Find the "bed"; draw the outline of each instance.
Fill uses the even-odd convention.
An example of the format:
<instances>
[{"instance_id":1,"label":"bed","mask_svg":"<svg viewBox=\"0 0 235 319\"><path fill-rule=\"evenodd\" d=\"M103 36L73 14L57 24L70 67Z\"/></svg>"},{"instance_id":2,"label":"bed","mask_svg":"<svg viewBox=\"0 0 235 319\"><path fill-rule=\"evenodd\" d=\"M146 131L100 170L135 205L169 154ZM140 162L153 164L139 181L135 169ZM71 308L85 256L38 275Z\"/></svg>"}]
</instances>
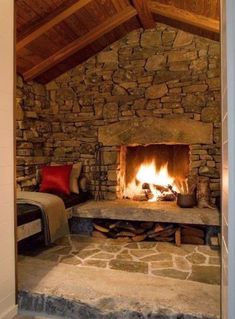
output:
<instances>
[{"instance_id":1,"label":"bed","mask_svg":"<svg viewBox=\"0 0 235 319\"><path fill-rule=\"evenodd\" d=\"M30 204L17 204L17 241L19 242L23 240L38 234L38 235L43 234L43 222L41 209L38 206ZM69 220L72 216L74 207L79 204L84 202L90 198L89 192L80 191L79 194L73 193L69 195L58 195L64 202L68 218Z\"/></svg>"}]
</instances>

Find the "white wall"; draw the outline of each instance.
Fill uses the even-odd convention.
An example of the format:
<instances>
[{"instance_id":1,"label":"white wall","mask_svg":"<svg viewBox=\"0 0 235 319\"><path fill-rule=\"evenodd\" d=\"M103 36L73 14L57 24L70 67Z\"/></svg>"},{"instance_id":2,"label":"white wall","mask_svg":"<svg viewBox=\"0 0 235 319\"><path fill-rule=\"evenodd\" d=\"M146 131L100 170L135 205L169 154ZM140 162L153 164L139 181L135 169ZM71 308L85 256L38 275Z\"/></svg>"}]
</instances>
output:
<instances>
[{"instance_id":1,"label":"white wall","mask_svg":"<svg viewBox=\"0 0 235 319\"><path fill-rule=\"evenodd\" d=\"M222 9L222 95L222 135L223 163L223 176L222 181L223 185L222 204L223 209L222 212L222 275L222 319L235 319L235 34L234 30L235 20L235 0L225 0L221 1Z\"/></svg>"},{"instance_id":2,"label":"white wall","mask_svg":"<svg viewBox=\"0 0 235 319\"><path fill-rule=\"evenodd\" d=\"M13 151L14 149L13 120L13 103L14 95L13 91L14 85L13 81L14 71L14 49L13 45L14 41L14 12L13 8L14 4L13 0L0 0L0 319L11 318L15 315L16 310L15 301L15 262L14 233L14 165Z\"/></svg>"}]
</instances>

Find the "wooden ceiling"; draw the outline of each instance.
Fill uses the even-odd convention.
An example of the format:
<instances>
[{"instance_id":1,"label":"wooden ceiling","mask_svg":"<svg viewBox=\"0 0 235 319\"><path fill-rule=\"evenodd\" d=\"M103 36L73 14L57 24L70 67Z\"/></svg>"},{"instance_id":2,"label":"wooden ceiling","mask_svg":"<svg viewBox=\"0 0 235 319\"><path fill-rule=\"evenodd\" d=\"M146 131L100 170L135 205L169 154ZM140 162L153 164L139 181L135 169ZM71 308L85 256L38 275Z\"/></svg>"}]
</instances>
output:
<instances>
[{"instance_id":1,"label":"wooden ceiling","mask_svg":"<svg viewBox=\"0 0 235 319\"><path fill-rule=\"evenodd\" d=\"M46 83L66 71L84 61L133 30L142 27L146 29L154 27L155 23L160 22L180 28L184 30L217 40L219 40L219 0L32 0L16 0L17 36L16 50L17 54L17 71L22 74L25 80L36 80L42 83Z\"/></svg>"}]
</instances>

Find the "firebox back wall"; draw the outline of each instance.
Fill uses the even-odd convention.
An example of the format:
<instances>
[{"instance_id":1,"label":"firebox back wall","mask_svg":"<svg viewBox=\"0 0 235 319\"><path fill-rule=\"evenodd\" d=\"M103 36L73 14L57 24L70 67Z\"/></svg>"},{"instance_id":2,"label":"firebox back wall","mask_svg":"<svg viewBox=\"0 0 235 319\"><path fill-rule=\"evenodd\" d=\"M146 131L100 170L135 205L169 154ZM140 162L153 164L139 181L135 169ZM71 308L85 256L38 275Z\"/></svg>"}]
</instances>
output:
<instances>
[{"instance_id":1,"label":"firebox back wall","mask_svg":"<svg viewBox=\"0 0 235 319\"><path fill-rule=\"evenodd\" d=\"M35 166L52 162L83 162L83 170L91 182L91 189L94 190L95 176L95 146L98 141L98 129L109 124L124 121L128 124L134 119L158 118L181 119L192 119L196 121L210 123L213 127L213 142L209 144L197 144L191 145L191 171L195 174L209 177L212 194L212 198L219 195L221 154L220 149L220 50L219 43L160 24L153 30L137 30L130 33L125 37L90 59L59 77L44 87L32 82L25 84L19 76L17 91L17 160L18 186L27 189L31 188L35 181ZM117 172L119 168L119 147L110 145L104 149L102 170L106 171L107 180L102 183L106 198L116 198Z\"/></svg>"}]
</instances>

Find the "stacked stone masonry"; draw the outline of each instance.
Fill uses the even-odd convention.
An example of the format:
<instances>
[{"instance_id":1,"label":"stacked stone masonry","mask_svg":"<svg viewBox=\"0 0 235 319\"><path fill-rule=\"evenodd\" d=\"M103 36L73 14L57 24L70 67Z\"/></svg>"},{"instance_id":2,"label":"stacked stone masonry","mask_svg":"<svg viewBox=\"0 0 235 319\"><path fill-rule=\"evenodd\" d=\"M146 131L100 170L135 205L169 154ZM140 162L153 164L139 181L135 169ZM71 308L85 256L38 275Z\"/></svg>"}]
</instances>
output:
<instances>
[{"instance_id":1,"label":"stacked stone masonry","mask_svg":"<svg viewBox=\"0 0 235 319\"><path fill-rule=\"evenodd\" d=\"M209 177L212 201L219 195L221 151L220 146L221 125L220 104L220 47L218 42L187 33L158 23L154 30L136 30L90 59L67 72L45 86L33 82L25 83L18 76L17 91L17 170L19 187L30 189L35 183L35 166L53 162L60 163L69 163L79 161L83 162L83 173L88 177L92 192L96 187L96 175L95 146L98 141L98 132L100 128L109 124L126 121L127 125L134 119L159 118L170 119L190 119L210 124L213 129L212 143L206 144L190 144L190 169L192 174ZM120 159L120 147L116 145L104 146L103 153L103 164L102 168L105 177L102 183L102 188L107 199L114 199L118 190L118 174Z\"/></svg>"}]
</instances>

